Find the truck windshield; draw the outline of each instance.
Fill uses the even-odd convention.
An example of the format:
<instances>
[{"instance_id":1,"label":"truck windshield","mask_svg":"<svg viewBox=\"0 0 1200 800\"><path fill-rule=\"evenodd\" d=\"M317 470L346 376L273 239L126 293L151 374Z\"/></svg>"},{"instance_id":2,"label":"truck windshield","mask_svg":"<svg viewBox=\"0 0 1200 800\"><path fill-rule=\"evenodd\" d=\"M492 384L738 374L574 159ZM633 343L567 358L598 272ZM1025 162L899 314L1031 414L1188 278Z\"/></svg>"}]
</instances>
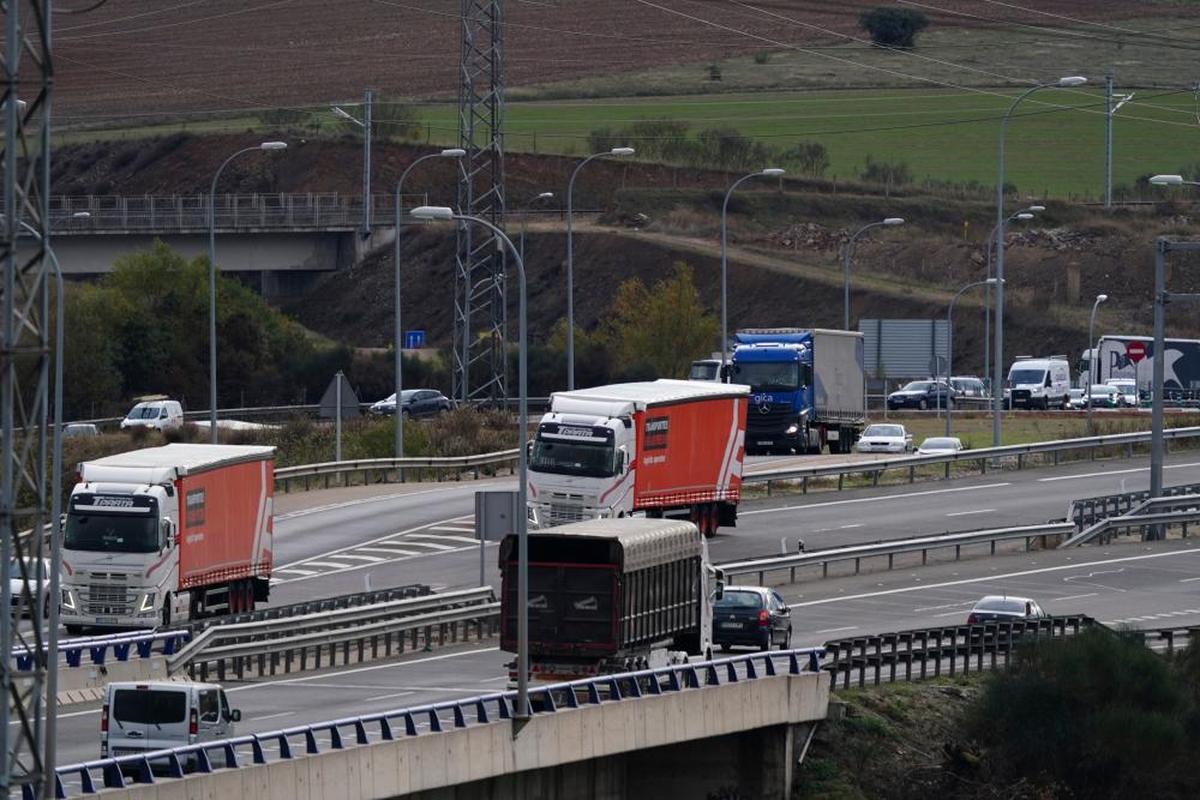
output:
<instances>
[{"instance_id":1,"label":"truck windshield","mask_svg":"<svg viewBox=\"0 0 1200 800\"><path fill-rule=\"evenodd\" d=\"M765 362L735 363L733 367L733 382L749 385L754 392L789 392L797 390L800 385L800 365L794 361L789 362Z\"/></svg>"},{"instance_id":2,"label":"truck windshield","mask_svg":"<svg viewBox=\"0 0 1200 800\"><path fill-rule=\"evenodd\" d=\"M68 514L64 542L64 547L73 550L136 553L157 552L160 548L156 518L153 514L138 515L122 514L84 514L72 512Z\"/></svg>"},{"instance_id":3,"label":"truck windshield","mask_svg":"<svg viewBox=\"0 0 1200 800\"><path fill-rule=\"evenodd\" d=\"M615 473L615 454L613 444L605 442L571 442L546 440L538 437L534 443L529 469L538 472L576 475L590 477L612 477Z\"/></svg>"},{"instance_id":4,"label":"truck windshield","mask_svg":"<svg viewBox=\"0 0 1200 800\"><path fill-rule=\"evenodd\" d=\"M1014 385L1042 384L1045 378L1046 374L1045 370L1033 369L1015 369L1010 372L1009 380Z\"/></svg>"},{"instance_id":5,"label":"truck windshield","mask_svg":"<svg viewBox=\"0 0 1200 800\"><path fill-rule=\"evenodd\" d=\"M690 380L708 381L717 380L718 376L719 366L717 362L699 361L692 364L689 376Z\"/></svg>"}]
</instances>

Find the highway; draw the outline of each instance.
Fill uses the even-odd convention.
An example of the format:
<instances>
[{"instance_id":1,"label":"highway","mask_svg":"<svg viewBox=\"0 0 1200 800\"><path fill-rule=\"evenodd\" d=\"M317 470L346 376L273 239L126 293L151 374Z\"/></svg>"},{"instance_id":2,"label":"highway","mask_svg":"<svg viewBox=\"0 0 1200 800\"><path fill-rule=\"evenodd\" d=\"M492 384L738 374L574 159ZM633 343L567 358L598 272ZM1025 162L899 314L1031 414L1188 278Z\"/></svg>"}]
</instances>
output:
<instances>
[{"instance_id":1,"label":"highway","mask_svg":"<svg viewBox=\"0 0 1200 800\"><path fill-rule=\"evenodd\" d=\"M1200 622L1200 546L1188 540L1149 545L1129 543L1067 551L1016 553L778 587L793 608L794 646L818 644L833 638L908 628L961 623L974 600L988 592L1035 596L1051 613L1085 612L1110 623L1149 627ZM511 478L438 486L388 486L282 496L277 503L275 603L417 582L429 583L438 588L475 585L479 575L478 546L471 541L473 494L479 488L510 488ZM1037 522L1064 515L1069 498L1145 488L1149 480L1144 459L1077 463L1055 469L1007 471L951 481L747 501L738 527L711 540L715 561L779 552L781 536L792 549L798 536L814 547L949 530ZM404 659L278 679L226 685L245 718L238 732L258 732L502 689L506 682L505 654L475 642L431 653L415 653ZM98 708L72 705L60 718L60 764L98 757ZM1168 459L1167 483L1200 482L1200 457L1185 452ZM488 579L495 576L494 547L487 551Z\"/></svg>"}]
</instances>

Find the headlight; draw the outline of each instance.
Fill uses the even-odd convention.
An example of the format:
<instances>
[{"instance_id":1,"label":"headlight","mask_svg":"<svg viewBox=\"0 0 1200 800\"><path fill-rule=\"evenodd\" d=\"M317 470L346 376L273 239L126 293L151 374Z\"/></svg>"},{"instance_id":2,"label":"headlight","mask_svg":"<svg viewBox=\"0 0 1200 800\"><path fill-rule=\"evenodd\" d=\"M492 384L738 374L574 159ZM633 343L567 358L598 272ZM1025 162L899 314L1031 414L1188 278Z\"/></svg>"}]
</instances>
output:
<instances>
[{"instance_id":1,"label":"headlight","mask_svg":"<svg viewBox=\"0 0 1200 800\"><path fill-rule=\"evenodd\" d=\"M798 425L792 423L786 430L786 435L794 435L799 431Z\"/></svg>"},{"instance_id":2,"label":"headlight","mask_svg":"<svg viewBox=\"0 0 1200 800\"><path fill-rule=\"evenodd\" d=\"M61 592L61 603L62 607L71 610L75 610L76 606L72 594L69 590L63 589Z\"/></svg>"},{"instance_id":3,"label":"headlight","mask_svg":"<svg viewBox=\"0 0 1200 800\"><path fill-rule=\"evenodd\" d=\"M149 592L144 596L138 612L150 612L155 610L155 592Z\"/></svg>"}]
</instances>

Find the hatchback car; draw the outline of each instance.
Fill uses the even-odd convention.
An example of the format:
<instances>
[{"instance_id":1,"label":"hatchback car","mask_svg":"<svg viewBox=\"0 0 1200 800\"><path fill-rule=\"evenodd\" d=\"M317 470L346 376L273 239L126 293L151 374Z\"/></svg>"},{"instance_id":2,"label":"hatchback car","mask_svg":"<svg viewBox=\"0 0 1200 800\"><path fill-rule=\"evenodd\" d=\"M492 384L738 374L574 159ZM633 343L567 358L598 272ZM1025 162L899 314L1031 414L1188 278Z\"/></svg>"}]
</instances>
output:
<instances>
[{"instance_id":1,"label":"hatchback car","mask_svg":"<svg viewBox=\"0 0 1200 800\"><path fill-rule=\"evenodd\" d=\"M69 423L63 426L62 436L65 438L73 438L94 437L100 435L98 427L94 424L90 423Z\"/></svg>"},{"instance_id":2,"label":"hatchback car","mask_svg":"<svg viewBox=\"0 0 1200 800\"><path fill-rule=\"evenodd\" d=\"M908 433L904 425L898 424L871 424L864 430L856 445L856 449L860 452L908 453L912 448L912 435Z\"/></svg>"},{"instance_id":3,"label":"hatchback car","mask_svg":"<svg viewBox=\"0 0 1200 800\"><path fill-rule=\"evenodd\" d=\"M725 588L721 599L716 602L713 611L713 640L724 652L736 645L754 646L766 651L775 645L785 650L790 648L792 631L789 608L781 596L771 588L752 586L731 586Z\"/></svg>"},{"instance_id":4,"label":"hatchback car","mask_svg":"<svg viewBox=\"0 0 1200 800\"><path fill-rule=\"evenodd\" d=\"M15 607L22 603L22 596L28 582L31 594L36 594L42 617L48 616L49 610L47 594L50 580L51 565L48 559L41 559L42 579L39 583L37 575L38 567L38 559L25 558L10 561L10 572L9 585L11 606Z\"/></svg>"},{"instance_id":5,"label":"hatchback car","mask_svg":"<svg viewBox=\"0 0 1200 800\"><path fill-rule=\"evenodd\" d=\"M1068 408L1077 410L1085 408L1086 403L1085 394L1085 390L1080 388L1074 388L1069 390Z\"/></svg>"},{"instance_id":6,"label":"hatchback car","mask_svg":"<svg viewBox=\"0 0 1200 800\"><path fill-rule=\"evenodd\" d=\"M411 389L401 391L401 413L406 417L414 417L431 416L449 410L452 405L450 400L438 390L424 389ZM396 395L394 393L388 397L373 404L369 408L369 412L377 415L390 416L396 414Z\"/></svg>"},{"instance_id":7,"label":"hatchback car","mask_svg":"<svg viewBox=\"0 0 1200 800\"><path fill-rule=\"evenodd\" d=\"M967 618L967 624L980 624L988 622L1000 622L1044 619L1050 616L1031 598L992 595L981 598L972 609Z\"/></svg>"},{"instance_id":8,"label":"hatchback car","mask_svg":"<svg viewBox=\"0 0 1200 800\"><path fill-rule=\"evenodd\" d=\"M1119 395L1119 405L1126 407L1137 407L1139 404L1139 396L1136 381L1129 379L1113 379L1106 382L1109 386L1115 387L1118 391Z\"/></svg>"},{"instance_id":9,"label":"hatchback car","mask_svg":"<svg viewBox=\"0 0 1200 800\"><path fill-rule=\"evenodd\" d=\"M890 410L906 408L914 408L922 410L933 408L944 407L947 402L946 384L942 381L927 380L910 382L898 390L888 395L887 400L887 405Z\"/></svg>"},{"instance_id":10,"label":"hatchback car","mask_svg":"<svg viewBox=\"0 0 1200 800\"><path fill-rule=\"evenodd\" d=\"M1090 404L1092 408L1118 408L1121 404L1121 395L1119 391L1116 387L1106 384L1099 384L1090 386ZM1089 400L1085 393L1085 403Z\"/></svg>"},{"instance_id":11,"label":"hatchback car","mask_svg":"<svg viewBox=\"0 0 1200 800\"><path fill-rule=\"evenodd\" d=\"M956 437L928 437L921 444L917 451L918 454L925 455L944 455L960 451L964 448L960 439Z\"/></svg>"}]
</instances>

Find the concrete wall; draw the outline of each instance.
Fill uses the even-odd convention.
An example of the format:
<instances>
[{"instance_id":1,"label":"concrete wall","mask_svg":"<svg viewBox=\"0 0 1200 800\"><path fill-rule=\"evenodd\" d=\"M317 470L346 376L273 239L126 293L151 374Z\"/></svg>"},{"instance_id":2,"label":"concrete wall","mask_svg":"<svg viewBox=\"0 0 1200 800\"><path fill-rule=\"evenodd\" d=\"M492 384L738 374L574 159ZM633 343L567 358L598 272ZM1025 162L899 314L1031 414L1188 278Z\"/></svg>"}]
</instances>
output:
<instances>
[{"instance_id":1,"label":"concrete wall","mask_svg":"<svg viewBox=\"0 0 1200 800\"><path fill-rule=\"evenodd\" d=\"M791 774L794 726L825 718L830 686L825 673L761 679L536 716L515 735L512 723L498 722L325 753L304 758L131 788L130 797L158 800L252 796L264 800L378 800L411 796L420 800L463 799L602 797L606 798L685 797L677 788L688 781L689 791L705 781L737 781L745 797L785 798Z\"/></svg>"}]
</instances>

